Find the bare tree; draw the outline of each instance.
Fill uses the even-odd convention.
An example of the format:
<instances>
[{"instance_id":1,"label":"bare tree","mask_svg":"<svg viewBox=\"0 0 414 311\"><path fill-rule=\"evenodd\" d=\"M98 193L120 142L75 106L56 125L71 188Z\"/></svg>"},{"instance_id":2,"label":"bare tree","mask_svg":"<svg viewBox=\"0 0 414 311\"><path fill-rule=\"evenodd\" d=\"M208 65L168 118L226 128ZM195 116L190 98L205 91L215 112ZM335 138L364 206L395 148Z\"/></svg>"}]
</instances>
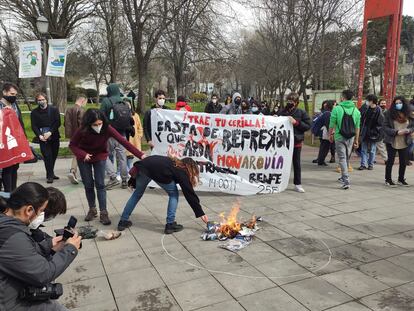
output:
<instances>
[{"instance_id":1,"label":"bare tree","mask_svg":"<svg viewBox=\"0 0 414 311\"><path fill-rule=\"evenodd\" d=\"M0 3L0 10L4 10L10 13L17 18L23 29L27 29L33 33L40 39L40 35L36 27L36 20L39 15L45 16L49 22L49 33L52 38L70 38L74 31L85 19L91 15L95 8L95 1L85 0L2 0ZM64 110L66 103L67 90L65 78L57 78L53 77L51 80L52 96L52 102L58 105L60 110Z\"/></svg>"},{"instance_id":2,"label":"bare tree","mask_svg":"<svg viewBox=\"0 0 414 311\"><path fill-rule=\"evenodd\" d=\"M16 44L17 38L12 37L2 21L0 19L0 67L0 80L6 80L14 83L18 86L23 97L30 110L31 110L31 106L26 94L22 81L19 77L19 68L18 45Z\"/></svg>"},{"instance_id":3,"label":"bare tree","mask_svg":"<svg viewBox=\"0 0 414 311\"><path fill-rule=\"evenodd\" d=\"M135 52L135 56L138 69L138 81L139 85L138 98L140 109L143 112L145 108L145 97L147 90L149 70L149 65L155 50L163 33L176 16L178 12L177 8L180 8L187 0L122 0L125 15L129 24L130 28ZM173 1L177 1L182 5L173 5Z\"/></svg>"}]
</instances>

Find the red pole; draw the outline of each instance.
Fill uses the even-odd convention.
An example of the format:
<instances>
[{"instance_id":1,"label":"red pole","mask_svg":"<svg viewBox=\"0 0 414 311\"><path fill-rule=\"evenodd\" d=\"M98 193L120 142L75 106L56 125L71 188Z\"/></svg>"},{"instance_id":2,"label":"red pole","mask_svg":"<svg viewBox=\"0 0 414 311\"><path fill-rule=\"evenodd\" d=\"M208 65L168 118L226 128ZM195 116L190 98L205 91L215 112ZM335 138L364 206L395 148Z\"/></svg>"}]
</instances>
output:
<instances>
[{"instance_id":1,"label":"red pole","mask_svg":"<svg viewBox=\"0 0 414 311\"><path fill-rule=\"evenodd\" d=\"M367 36L367 30L368 24L367 19L365 13L364 20L362 38L361 46L361 50L360 67L359 72L358 93L358 108L362 105L364 86L365 72L366 58Z\"/></svg>"}]
</instances>

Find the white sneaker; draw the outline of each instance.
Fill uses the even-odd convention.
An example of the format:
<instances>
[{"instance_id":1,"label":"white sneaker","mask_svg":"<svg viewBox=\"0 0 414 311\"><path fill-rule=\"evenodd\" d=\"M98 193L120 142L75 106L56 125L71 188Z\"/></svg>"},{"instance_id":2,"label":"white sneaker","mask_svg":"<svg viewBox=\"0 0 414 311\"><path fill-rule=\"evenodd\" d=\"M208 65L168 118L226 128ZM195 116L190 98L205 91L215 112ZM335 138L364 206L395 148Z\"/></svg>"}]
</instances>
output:
<instances>
[{"instance_id":1,"label":"white sneaker","mask_svg":"<svg viewBox=\"0 0 414 311\"><path fill-rule=\"evenodd\" d=\"M76 176L74 172L72 170L67 176L71 183L74 184L79 184L79 181Z\"/></svg>"},{"instance_id":2,"label":"white sneaker","mask_svg":"<svg viewBox=\"0 0 414 311\"><path fill-rule=\"evenodd\" d=\"M295 191L301 193L305 193L305 191L303 187L301 186L303 185L295 185Z\"/></svg>"}]
</instances>

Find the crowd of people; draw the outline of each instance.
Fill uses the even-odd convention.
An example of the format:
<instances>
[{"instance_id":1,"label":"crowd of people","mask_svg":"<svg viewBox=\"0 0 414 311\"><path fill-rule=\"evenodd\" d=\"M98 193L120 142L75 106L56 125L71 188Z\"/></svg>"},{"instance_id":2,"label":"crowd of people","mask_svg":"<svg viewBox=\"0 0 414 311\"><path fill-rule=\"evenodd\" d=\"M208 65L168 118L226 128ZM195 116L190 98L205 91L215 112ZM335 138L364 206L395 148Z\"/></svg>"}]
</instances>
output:
<instances>
[{"instance_id":1,"label":"crowd of people","mask_svg":"<svg viewBox=\"0 0 414 311\"><path fill-rule=\"evenodd\" d=\"M67 177L73 185L82 182L88 204L88 212L84 221L93 221L99 215L99 221L104 225L111 225L107 207L107 191L118 186L123 188L132 187L134 191L126 203L117 227L120 232L133 225L129 218L152 180L169 196L164 234L169 234L183 230L183 226L177 223L175 218L179 199L178 185L196 217L207 223L209 218L204 212L194 189L199 181L199 166L192 158L179 159L163 156L146 156L141 149L141 140L144 136L150 147L154 148L151 123L151 109L167 109L165 92L160 90L155 93L155 103L144 115L142 124L139 116L135 111L134 100L122 97L119 87L114 83L107 87L108 96L104 98L99 109L84 109L88 99L84 96L77 97L75 104L66 110L64 120L65 136L70 139L69 147L73 154ZM294 128L294 146L292 162L294 176L293 181L296 192L304 193L301 175L301 154L306 132L310 131L321 140L318 155L314 162L320 166L327 166L326 157L331 153L330 163L338 162L341 175L339 179L342 189L350 189L350 157L353 151L360 155L360 170L373 170L376 163L376 153L380 153L385 165L385 185L391 187L408 186L405 176L406 167L413 161L414 102L408 103L404 97L396 96L390 105L373 95L368 95L362 107L358 108L353 99L354 95L350 90L345 90L339 103L333 100L327 100L322 103L321 112L311 120L306 111L300 108L300 99L298 93L290 93L286 98L285 105L276 104L272 109L267 102L258 102L253 98L243 99L239 92L227 97L223 105L215 93L205 108L205 113L235 114L259 114L287 118ZM73 236L65 240L60 236L52 238L40 229L44 222L66 212L66 199L58 189L52 187L46 188L37 183L30 182L17 186L18 164L1 169L1 183L8 198L0 197L0 306L8 310L67 310L50 297L34 301L30 297L31 289L43 289L65 271L76 256L81 245L81 239L75 231ZM33 143L38 144L44 160L46 183L52 184L58 178L54 169L60 145L60 114L57 108L51 104L45 94L39 92L35 97L36 108L30 112L31 125L34 135ZM17 123L24 129L22 114L17 103L18 87L10 83L4 83L0 109L12 109L16 114ZM179 96L175 106L176 111L192 111L191 107L183 96ZM392 171L397 153L399 158L398 178L396 182L392 179Z\"/></svg>"}]
</instances>

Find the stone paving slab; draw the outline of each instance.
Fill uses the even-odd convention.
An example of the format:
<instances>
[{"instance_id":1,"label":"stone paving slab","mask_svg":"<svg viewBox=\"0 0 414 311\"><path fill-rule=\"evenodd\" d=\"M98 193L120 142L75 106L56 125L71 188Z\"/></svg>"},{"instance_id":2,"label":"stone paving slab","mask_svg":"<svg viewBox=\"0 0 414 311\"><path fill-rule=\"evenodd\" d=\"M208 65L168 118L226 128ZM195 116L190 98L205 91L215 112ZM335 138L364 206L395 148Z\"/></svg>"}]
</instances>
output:
<instances>
[{"instance_id":1,"label":"stone paving slab","mask_svg":"<svg viewBox=\"0 0 414 311\"><path fill-rule=\"evenodd\" d=\"M201 202L211 220L218 220L218 213L229 211L232 205L240 203L240 216L247 219L253 214L263 217L262 228L251 245L236 254L217 247L218 241L204 242L199 237L205 225L195 219L184 198L180 198L176 219L186 227L184 231L162 238L168 197L161 190L148 190L131 216L132 225L118 240L106 241L100 239L83 241L83 246L74 262L57 281L64 284L64 294L59 301L71 310L81 311L194 310L211 311L268 310L285 311L328 310L333 311L414 310L414 205L413 188L388 189L383 186L385 166L377 164L373 171L355 171L351 173L352 188L347 191L340 190L334 165L319 167L310 163L316 153L316 149L305 147L303 151L303 185L307 193L299 195L290 188L282 194L241 197L216 193L200 193ZM52 184L65 193L68 203L68 213L46 224L46 231L50 233L66 224L69 215L77 216L79 225L87 224L83 220L88 208L82 185L72 186L65 177L70 165L70 159L58 159L55 173L62 178ZM114 229L130 194L129 190L115 189L108 192L108 210L113 224L107 228L94 219L90 224L100 229ZM21 165L19 182L34 181L45 184L43 161L35 164ZM414 184L414 168L407 168L407 181ZM354 168L359 166L355 156L352 160Z\"/></svg>"}]
</instances>

